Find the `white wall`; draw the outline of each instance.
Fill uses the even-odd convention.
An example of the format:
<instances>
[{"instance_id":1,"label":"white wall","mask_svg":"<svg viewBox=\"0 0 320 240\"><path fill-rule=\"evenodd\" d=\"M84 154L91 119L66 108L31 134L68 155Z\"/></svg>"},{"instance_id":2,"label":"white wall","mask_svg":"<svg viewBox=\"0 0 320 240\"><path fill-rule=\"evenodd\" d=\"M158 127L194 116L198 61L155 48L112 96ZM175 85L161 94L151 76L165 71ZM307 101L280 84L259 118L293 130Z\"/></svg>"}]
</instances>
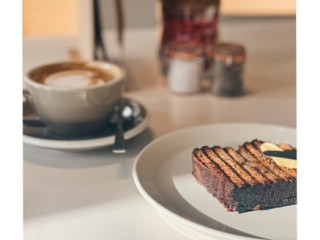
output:
<instances>
[{"instance_id":1,"label":"white wall","mask_svg":"<svg viewBox=\"0 0 320 240\"><path fill-rule=\"evenodd\" d=\"M225 0L221 0L221 12L222 17L229 16L295 16L295 0ZM122 0L125 16L125 20L126 28L146 27L151 26L155 26L157 22L155 15L155 4L160 0ZM103 24L105 28L115 27L115 18L113 0L99 0L102 12Z\"/></svg>"},{"instance_id":2,"label":"white wall","mask_svg":"<svg viewBox=\"0 0 320 240\"><path fill-rule=\"evenodd\" d=\"M154 26L156 25L155 14L155 8L156 0L122 0L125 19L125 27L128 28ZM114 3L113 5L114 0L100 0L100 4L103 26L106 28L112 28L115 26L115 22Z\"/></svg>"}]
</instances>

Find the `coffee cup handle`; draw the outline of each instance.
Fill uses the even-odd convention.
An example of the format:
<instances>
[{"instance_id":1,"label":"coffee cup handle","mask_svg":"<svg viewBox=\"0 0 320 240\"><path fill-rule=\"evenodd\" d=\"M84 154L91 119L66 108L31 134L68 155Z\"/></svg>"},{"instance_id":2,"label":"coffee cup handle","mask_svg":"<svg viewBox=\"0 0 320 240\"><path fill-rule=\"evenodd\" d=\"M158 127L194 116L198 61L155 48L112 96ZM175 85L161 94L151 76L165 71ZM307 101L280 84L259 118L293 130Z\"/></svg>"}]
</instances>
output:
<instances>
[{"instance_id":1,"label":"coffee cup handle","mask_svg":"<svg viewBox=\"0 0 320 240\"><path fill-rule=\"evenodd\" d=\"M28 90L24 89L23 90L23 124L26 125L33 127L45 127L46 125L41 121L37 118L31 117L26 117L31 113L35 112L33 108L33 104L32 96ZM31 115L33 115L32 113Z\"/></svg>"},{"instance_id":2,"label":"coffee cup handle","mask_svg":"<svg viewBox=\"0 0 320 240\"><path fill-rule=\"evenodd\" d=\"M32 97L30 93L27 89L23 89L23 93L24 101L22 102L26 102L30 104L32 103Z\"/></svg>"}]
</instances>

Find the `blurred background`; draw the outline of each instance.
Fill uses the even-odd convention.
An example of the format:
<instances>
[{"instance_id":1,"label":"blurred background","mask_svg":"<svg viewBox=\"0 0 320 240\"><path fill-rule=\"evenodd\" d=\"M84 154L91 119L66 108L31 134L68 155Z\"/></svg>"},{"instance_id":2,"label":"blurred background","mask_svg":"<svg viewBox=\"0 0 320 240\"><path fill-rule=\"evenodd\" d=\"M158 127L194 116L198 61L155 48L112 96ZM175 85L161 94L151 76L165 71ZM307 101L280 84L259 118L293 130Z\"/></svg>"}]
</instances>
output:
<instances>
[{"instance_id":1,"label":"blurred background","mask_svg":"<svg viewBox=\"0 0 320 240\"><path fill-rule=\"evenodd\" d=\"M98 11L100 20L98 28L107 53L108 60L119 63L127 68L128 74L126 85L127 89L134 90L160 85L164 86L166 80L159 74L164 67L161 45L163 45L163 30L165 25L163 19L163 9L161 3L166 1L162 0L23 0L24 72L35 66L51 62L66 60L92 60L97 43L94 19L94 3L98 4ZM251 92L265 91L283 85L289 86L295 83L295 60L295 0L220 0L217 35L212 36L216 42L215 37L220 41L234 42L243 46L246 52L246 68L251 70L245 72L245 82ZM279 79L284 69L288 69L287 80ZM199 2L219 2L214 0L203 0ZM258 72L263 66L264 74ZM282 69L277 68L281 63ZM188 0L178 0L183 2ZM264 66L260 65L264 61Z\"/></svg>"},{"instance_id":2,"label":"blurred background","mask_svg":"<svg viewBox=\"0 0 320 240\"><path fill-rule=\"evenodd\" d=\"M80 5L85 3L88 0L23 0L23 32L25 36L40 35L54 35L75 34L79 31L80 25ZM263 17L291 17L295 16L295 0L240 0L222 0L220 12L222 17ZM125 17L125 23L127 28L137 28L155 26L157 25L156 15L158 2L155 0L122 0ZM103 11L102 18L103 28L115 28L114 7L114 0L100 0L99 3Z\"/></svg>"}]
</instances>

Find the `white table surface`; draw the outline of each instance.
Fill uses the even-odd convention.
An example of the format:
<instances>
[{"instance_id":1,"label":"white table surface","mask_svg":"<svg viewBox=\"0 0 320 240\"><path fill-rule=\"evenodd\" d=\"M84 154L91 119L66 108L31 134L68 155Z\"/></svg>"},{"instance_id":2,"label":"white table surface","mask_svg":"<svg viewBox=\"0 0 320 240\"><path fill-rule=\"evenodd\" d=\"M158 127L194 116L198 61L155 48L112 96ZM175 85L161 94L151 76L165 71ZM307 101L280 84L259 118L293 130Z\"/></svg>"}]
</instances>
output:
<instances>
[{"instance_id":1,"label":"white table surface","mask_svg":"<svg viewBox=\"0 0 320 240\"><path fill-rule=\"evenodd\" d=\"M154 29L137 29L129 30L126 35L126 62L129 72L128 85L131 91L125 94L142 102L149 112L151 119L148 129L139 136L128 141L129 153L122 155L113 155L110 148L88 152L70 153L47 150L24 145L24 235L26 240L75 239L79 240L90 239L186 239L186 237L166 224L155 210L140 196L133 182L131 170L134 159L140 150L153 139L170 132L190 126L209 123L244 121L277 124L295 127L296 119L295 52L295 21L292 19L228 20L220 24L220 40L237 42L245 45L247 52L246 75L245 73L247 95L240 98L219 98L206 93L183 96L172 95L166 88L165 81L158 70L156 33ZM74 37L39 38L33 37L24 39L24 64L25 70L40 64L68 59L67 50L74 46ZM110 32L108 46L112 55L113 36Z\"/></svg>"}]
</instances>

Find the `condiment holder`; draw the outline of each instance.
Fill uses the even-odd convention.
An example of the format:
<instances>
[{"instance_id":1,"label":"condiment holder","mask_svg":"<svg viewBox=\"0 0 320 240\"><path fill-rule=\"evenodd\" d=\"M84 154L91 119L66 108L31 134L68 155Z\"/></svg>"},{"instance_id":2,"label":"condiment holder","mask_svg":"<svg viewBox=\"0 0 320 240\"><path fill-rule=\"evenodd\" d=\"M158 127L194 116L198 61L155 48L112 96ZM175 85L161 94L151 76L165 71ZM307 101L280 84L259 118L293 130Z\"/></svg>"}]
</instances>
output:
<instances>
[{"instance_id":1,"label":"condiment holder","mask_svg":"<svg viewBox=\"0 0 320 240\"><path fill-rule=\"evenodd\" d=\"M211 55L213 63L212 68L212 81L211 92L216 95L223 96L233 97L238 96L243 94L243 71L245 60L245 48L241 45L229 43L220 43L215 46L213 51Z\"/></svg>"},{"instance_id":2,"label":"condiment holder","mask_svg":"<svg viewBox=\"0 0 320 240\"><path fill-rule=\"evenodd\" d=\"M203 55L204 53L202 45L195 42L182 43L176 42L170 43L169 52L169 58L170 56L168 73L167 77L168 81L168 86L171 91L175 93L179 93L183 94L201 92L201 81L203 74Z\"/></svg>"}]
</instances>

